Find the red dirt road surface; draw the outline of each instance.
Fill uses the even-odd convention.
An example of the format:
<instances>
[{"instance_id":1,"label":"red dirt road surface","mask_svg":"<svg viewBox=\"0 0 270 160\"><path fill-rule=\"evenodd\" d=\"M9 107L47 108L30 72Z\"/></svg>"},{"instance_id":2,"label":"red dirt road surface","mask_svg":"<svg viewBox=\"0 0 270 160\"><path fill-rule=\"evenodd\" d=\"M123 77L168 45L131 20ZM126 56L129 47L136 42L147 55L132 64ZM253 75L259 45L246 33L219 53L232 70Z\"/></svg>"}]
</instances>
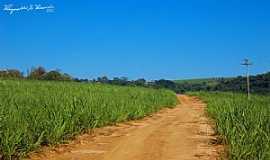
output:
<instances>
[{"instance_id":1,"label":"red dirt road surface","mask_svg":"<svg viewBox=\"0 0 270 160\"><path fill-rule=\"evenodd\" d=\"M204 112L205 104L196 98L183 95L179 95L178 97L181 103L173 109L164 109L157 113L149 117L139 120L118 124L116 126L112 126L96 129L91 133L79 136L68 144L60 145L54 148L49 148L43 147L40 151L33 153L29 156L31 160L200 160L210 160L219 159L218 151L220 147L212 144L210 142L215 141L216 137L212 136L214 132Z\"/></svg>"}]
</instances>

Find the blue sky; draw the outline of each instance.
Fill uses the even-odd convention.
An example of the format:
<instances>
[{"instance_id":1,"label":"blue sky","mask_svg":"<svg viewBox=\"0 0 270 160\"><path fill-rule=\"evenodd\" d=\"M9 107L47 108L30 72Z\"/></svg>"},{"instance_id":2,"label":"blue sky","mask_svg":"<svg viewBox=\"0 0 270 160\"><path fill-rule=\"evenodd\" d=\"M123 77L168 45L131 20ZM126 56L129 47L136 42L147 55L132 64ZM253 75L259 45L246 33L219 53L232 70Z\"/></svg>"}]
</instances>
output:
<instances>
[{"instance_id":1,"label":"blue sky","mask_svg":"<svg viewBox=\"0 0 270 160\"><path fill-rule=\"evenodd\" d=\"M95 0L78 0L74 1L54 0L1 0L0 5L0 68L17 68L24 71L33 66L41 65L49 69L59 69L74 76L84 78L92 78L104 75L111 77L124 76L134 79L144 77L148 79L178 79L240 75L244 73L244 68L240 66L241 61L248 56L254 63L252 70L253 74L270 71L270 1L250 0L190 0L186 1L178 0ZM47 13L43 11L22 11L10 15L3 9L5 4L13 4L17 6L33 4L54 5L56 10L52 13Z\"/></svg>"}]
</instances>

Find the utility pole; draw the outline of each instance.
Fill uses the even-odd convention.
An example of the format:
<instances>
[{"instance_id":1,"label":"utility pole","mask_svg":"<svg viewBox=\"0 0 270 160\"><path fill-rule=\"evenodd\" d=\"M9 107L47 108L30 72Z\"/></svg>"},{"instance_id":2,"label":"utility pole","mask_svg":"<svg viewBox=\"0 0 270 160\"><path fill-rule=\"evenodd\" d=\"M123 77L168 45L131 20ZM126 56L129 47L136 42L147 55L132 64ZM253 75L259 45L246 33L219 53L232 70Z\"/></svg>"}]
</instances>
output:
<instances>
[{"instance_id":1,"label":"utility pole","mask_svg":"<svg viewBox=\"0 0 270 160\"><path fill-rule=\"evenodd\" d=\"M252 64L249 60L250 59L244 59L243 63L240 65L246 66L246 74L247 84L247 88L248 100L250 100L250 85L249 70L249 66L253 65Z\"/></svg>"}]
</instances>

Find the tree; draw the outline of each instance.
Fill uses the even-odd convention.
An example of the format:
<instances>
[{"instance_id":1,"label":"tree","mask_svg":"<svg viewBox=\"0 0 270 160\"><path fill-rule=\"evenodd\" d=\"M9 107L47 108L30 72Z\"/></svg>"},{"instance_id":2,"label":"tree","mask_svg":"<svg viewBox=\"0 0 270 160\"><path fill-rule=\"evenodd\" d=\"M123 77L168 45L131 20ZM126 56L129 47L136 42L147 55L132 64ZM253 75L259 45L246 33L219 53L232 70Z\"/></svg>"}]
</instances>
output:
<instances>
[{"instance_id":1,"label":"tree","mask_svg":"<svg viewBox=\"0 0 270 160\"><path fill-rule=\"evenodd\" d=\"M12 69L8 69L6 70L1 70L0 73L0 77L5 78L23 78L23 76L22 72L18 71L20 70Z\"/></svg>"},{"instance_id":2,"label":"tree","mask_svg":"<svg viewBox=\"0 0 270 160\"><path fill-rule=\"evenodd\" d=\"M36 68L32 68L29 75L28 76L29 79L41 79L44 74L46 74L46 72L45 68L44 68L40 66Z\"/></svg>"},{"instance_id":3,"label":"tree","mask_svg":"<svg viewBox=\"0 0 270 160\"><path fill-rule=\"evenodd\" d=\"M138 79L134 81L135 85L140 86L145 86L146 84L146 80L142 78L141 78L139 79Z\"/></svg>"},{"instance_id":4,"label":"tree","mask_svg":"<svg viewBox=\"0 0 270 160\"><path fill-rule=\"evenodd\" d=\"M109 79L105 76L101 77L99 77L97 78L97 82L104 83L108 83L109 81Z\"/></svg>"},{"instance_id":5,"label":"tree","mask_svg":"<svg viewBox=\"0 0 270 160\"><path fill-rule=\"evenodd\" d=\"M172 90L176 88L176 85L173 81L163 79L155 81L155 85L159 87L170 89L172 89Z\"/></svg>"},{"instance_id":6,"label":"tree","mask_svg":"<svg viewBox=\"0 0 270 160\"><path fill-rule=\"evenodd\" d=\"M68 81L72 80L71 76L70 76L67 74L66 73L62 74L58 71L54 70L56 71L51 71L47 73L44 74L41 78L41 79L45 80L49 80L64 81Z\"/></svg>"}]
</instances>

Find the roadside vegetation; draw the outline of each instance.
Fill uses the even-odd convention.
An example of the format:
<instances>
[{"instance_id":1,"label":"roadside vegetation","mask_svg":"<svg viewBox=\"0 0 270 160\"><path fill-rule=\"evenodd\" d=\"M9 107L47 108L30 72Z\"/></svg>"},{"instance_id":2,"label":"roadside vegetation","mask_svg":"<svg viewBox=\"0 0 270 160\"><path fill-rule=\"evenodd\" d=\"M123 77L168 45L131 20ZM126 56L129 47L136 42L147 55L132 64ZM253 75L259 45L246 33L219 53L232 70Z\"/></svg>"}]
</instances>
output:
<instances>
[{"instance_id":1,"label":"roadside vegetation","mask_svg":"<svg viewBox=\"0 0 270 160\"><path fill-rule=\"evenodd\" d=\"M209 116L215 120L216 124L216 130L223 138L223 142L228 145L228 153L229 159L236 160L270 160L270 96L253 95L250 101L247 100L247 96L243 94L230 93L214 92L197 92L191 94L202 98L208 105L207 109Z\"/></svg>"},{"instance_id":2,"label":"roadside vegetation","mask_svg":"<svg viewBox=\"0 0 270 160\"><path fill-rule=\"evenodd\" d=\"M37 148L42 145L54 144L61 143L77 134L88 130L92 128L100 127L127 120L137 119L145 116L157 111L163 107L176 105L177 101L175 94L171 91L162 89L153 89L138 87L126 87L101 84L88 84L73 82L39 81L33 80L0 80L0 155L0 159L15 159L23 157L28 152Z\"/></svg>"}]
</instances>

